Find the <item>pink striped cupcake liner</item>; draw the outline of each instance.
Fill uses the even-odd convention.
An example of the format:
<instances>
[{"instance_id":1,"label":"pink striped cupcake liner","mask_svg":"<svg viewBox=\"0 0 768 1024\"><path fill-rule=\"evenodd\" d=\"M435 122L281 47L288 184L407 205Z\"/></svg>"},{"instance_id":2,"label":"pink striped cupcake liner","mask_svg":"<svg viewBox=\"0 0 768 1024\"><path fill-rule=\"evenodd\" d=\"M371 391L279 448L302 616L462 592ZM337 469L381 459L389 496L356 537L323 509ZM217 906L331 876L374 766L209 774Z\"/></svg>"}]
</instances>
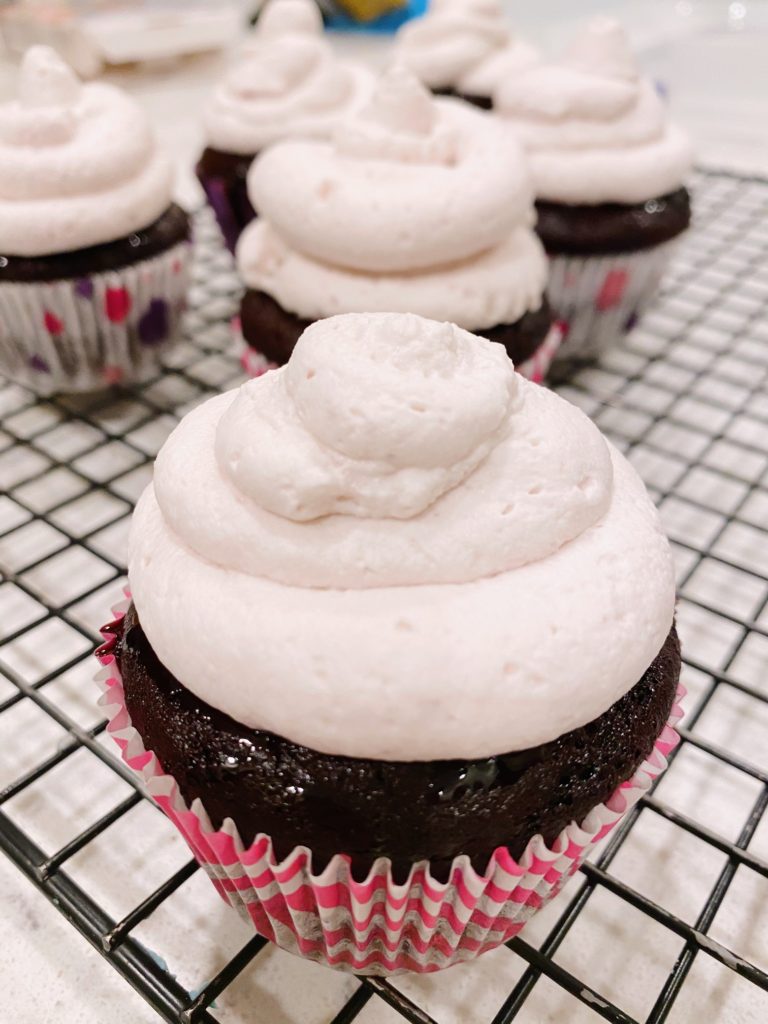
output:
<instances>
[{"instance_id":1,"label":"pink striped cupcake liner","mask_svg":"<svg viewBox=\"0 0 768 1024\"><path fill-rule=\"evenodd\" d=\"M114 655L115 631L127 609L127 601L112 611L117 620L102 631L106 641L96 654L102 666L97 677L102 693L99 703L108 718L108 729L121 751L123 761L141 777L148 793L176 825L222 898L261 935L291 953L345 971L371 975L391 975L404 972L429 973L463 962L496 948L518 934L530 918L559 892L593 849L648 790L667 765L667 756L680 740L675 728L683 714L678 704L685 692L680 686L668 722L657 739L652 753L606 802L595 807L581 823L573 822L548 846L540 835L533 838L517 862L504 847L496 850L485 873L479 874L466 856L455 857L447 883L433 879L428 861L415 863L406 882L393 882L390 860L379 858L363 881L353 878L348 858L340 852L319 875L312 872L312 850L299 846L280 862L275 858L270 837L260 834L247 846L230 818L215 830L200 800L187 805L173 777L165 773L155 754L147 751L126 710L122 681Z\"/></svg>"},{"instance_id":2,"label":"pink striped cupcake liner","mask_svg":"<svg viewBox=\"0 0 768 1024\"><path fill-rule=\"evenodd\" d=\"M564 334L562 324L558 322L553 325L542 343L529 359L515 366L516 371L528 379L536 383L543 383L562 343ZM277 365L267 360L263 355L242 339L239 319L235 318L232 324L233 329L242 340L241 366L248 376L252 378L258 377L270 369L274 369Z\"/></svg>"},{"instance_id":3,"label":"pink striped cupcake liner","mask_svg":"<svg viewBox=\"0 0 768 1024\"><path fill-rule=\"evenodd\" d=\"M602 256L550 255L550 274L548 293L552 307L563 326L564 337L557 357L583 359L595 358L622 338L636 323L655 296L678 241L673 240L645 250Z\"/></svg>"},{"instance_id":4,"label":"pink striped cupcake liner","mask_svg":"<svg viewBox=\"0 0 768 1024\"><path fill-rule=\"evenodd\" d=\"M559 321L554 323L544 340L529 359L515 366L516 371L526 378L536 383L543 383L563 341L563 327Z\"/></svg>"},{"instance_id":5,"label":"pink striped cupcake liner","mask_svg":"<svg viewBox=\"0 0 768 1024\"><path fill-rule=\"evenodd\" d=\"M0 282L0 373L41 394L90 391L143 379L159 368L159 358L175 338L186 301L192 243L184 241L155 256L123 268L49 282Z\"/></svg>"}]
</instances>

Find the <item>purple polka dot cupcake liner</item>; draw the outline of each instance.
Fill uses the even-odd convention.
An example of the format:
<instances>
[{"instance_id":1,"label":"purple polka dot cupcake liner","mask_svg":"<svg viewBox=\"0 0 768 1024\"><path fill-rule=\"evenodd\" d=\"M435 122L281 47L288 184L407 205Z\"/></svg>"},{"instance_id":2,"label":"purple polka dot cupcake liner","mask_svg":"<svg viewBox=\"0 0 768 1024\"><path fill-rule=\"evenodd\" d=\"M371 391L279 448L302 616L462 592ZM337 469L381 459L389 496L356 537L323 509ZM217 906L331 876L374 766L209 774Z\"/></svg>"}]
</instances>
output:
<instances>
[{"instance_id":1,"label":"purple polka dot cupcake liner","mask_svg":"<svg viewBox=\"0 0 768 1024\"><path fill-rule=\"evenodd\" d=\"M213 212L227 248L234 254L239 237L245 228L256 216L248 196L245 178L227 182L222 178L207 175L198 170L197 177L205 193L207 201Z\"/></svg>"},{"instance_id":2,"label":"purple polka dot cupcake liner","mask_svg":"<svg viewBox=\"0 0 768 1024\"><path fill-rule=\"evenodd\" d=\"M160 357L174 341L185 306L191 254L191 244L185 241L150 259L120 269L97 273L92 276L47 282L0 282L0 374L41 393L94 391L113 385L144 380L158 369Z\"/></svg>"},{"instance_id":3,"label":"purple polka dot cupcake liner","mask_svg":"<svg viewBox=\"0 0 768 1024\"><path fill-rule=\"evenodd\" d=\"M583 256L555 255L550 257L550 276L548 291L551 304L563 330L563 341L556 358L594 359L625 336L635 325L654 298L678 241L673 240L646 250L602 256Z\"/></svg>"}]
</instances>

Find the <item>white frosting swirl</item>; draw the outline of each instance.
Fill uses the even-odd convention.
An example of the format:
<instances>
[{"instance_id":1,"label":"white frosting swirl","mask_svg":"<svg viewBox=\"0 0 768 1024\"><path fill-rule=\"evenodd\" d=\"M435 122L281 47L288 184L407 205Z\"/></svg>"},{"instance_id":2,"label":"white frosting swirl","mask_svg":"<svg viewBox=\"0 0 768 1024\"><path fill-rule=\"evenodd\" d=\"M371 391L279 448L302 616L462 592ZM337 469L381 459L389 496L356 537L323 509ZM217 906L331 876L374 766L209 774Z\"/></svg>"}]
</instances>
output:
<instances>
[{"instance_id":1,"label":"white frosting swirl","mask_svg":"<svg viewBox=\"0 0 768 1024\"><path fill-rule=\"evenodd\" d=\"M489 96L501 81L538 62L538 52L528 44L515 38L508 23L500 0L439 0L432 3L426 16L405 24L398 33L395 51L397 61L409 69L426 85L434 89L452 88L469 95Z\"/></svg>"},{"instance_id":2,"label":"white frosting swirl","mask_svg":"<svg viewBox=\"0 0 768 1024\"><path fill-rule=\"evenodd\" d=\"M387 273L417 270L471 257L505 240L515 228L532 221L532 195L522 154L515 136L493 119L457 101L434 100L412 76L398 67L385 74L368 106L338 129L333 143L287 142L269 149L253 163L248 177L249 196L261 215L293 249L317 260L358 271Z\"/></svg>"},{"instance_id":3,"label":"white frosting swirl","mask_svg":"<svg viewBox=\"0 0 768 1024\"><path fill-rule=\"evenodd\" d=\"M239 273L248 287L268 293L286 310L306 320L315 320L350 312L410 312L432 319L444 319L477 333L499 325L516 323L526 312L540 309L548 277L547 259L541 242L529 228L516 228L502 243L473 257L422 271L381 274L358 272L313 259L287 245L263 218L250 225L241 238L237 249Z\"/></svg>"},{"instance_id":4,"label":"white frosting swirl","mask_svg":"<svg viewBox=\"0 0 768 1024\"><path fill-rule=\"evenodd\" d=\"M304 334L289 365L208 402L184 418L158 456L154 481L137 507L132 534L129 580L142 624L159 659L194 693L239 721L334 754L401 760L484 757L545 742L598 716L635 684L661 647L674 617L674 578L671 557L654 509L634 471L578 409L514 374L503 350L451 326L404 315L351 315L316 324Z\"/></svg>"},{"instance_id":5,"label":"white frosting swirl","mask_svg":"<svg viewBox=\"0 0 768 1024\"><path fill-rule=\"evenodd\" d=\"M329 44L322 37L322 20L315 0L271 0L260 17L251 39L243 49L241 58L219 84L202 114L207 145L230 153L250 155L279 140L294 137L324 138L330 135L339 122L364 101L370 91L372 79L367 69L336 60Z\"/></svg>"},{"instance_id":6,"label":"white frosting swirl","mask_svg":"<svg viewBox=\"0 0 768 1024\"><path fill-rule=\"evenodd\" d=\"M681 187L693 158L689 141L681 130L668 123L666 107L651 82L641 77L621 26L614 19L598 18L574 42L559 64L535 67L500 83L494 96L496 110L510 120L528 150L537 198L570 204L639 203Z\"/></svg>"},{"instance_id":7,"label":"white frosting swirl","mask_svg":"<svg viewBox=\"0 0 768 1024\"><path fill-rule=\"evenodd\" d=\"M477 346L473 336L448 324L424 323L419 317L389 315L369 325L362 334L350 329L344 316L310 327L302 336L284 373L270 375L264 385L242 389L218 425L215 447L219 466L239 491L267 511L295 521L313 520L336 513L371 518L409 519L420 514L478 467L506 431L515 393L514 372L502 346ZM264 440L264 448L252 445L253 431Z\"/></svg>"},{"instance_id":8,"label":"white frosting swirl","mask_svg":"<svg viewBox=\"0 0 768 1024\"><path fill-rule=\"evenodd\" d=\"M131 98L116 88L100 83L81 85L69 67L48 47L34 46L23 57L16 99L0 105L0 253L18 256L39 256L64 252L114 240L151 224L170 205L173 173L169 161L158 152L145 114Z\"/></svg>"}]
</instances>

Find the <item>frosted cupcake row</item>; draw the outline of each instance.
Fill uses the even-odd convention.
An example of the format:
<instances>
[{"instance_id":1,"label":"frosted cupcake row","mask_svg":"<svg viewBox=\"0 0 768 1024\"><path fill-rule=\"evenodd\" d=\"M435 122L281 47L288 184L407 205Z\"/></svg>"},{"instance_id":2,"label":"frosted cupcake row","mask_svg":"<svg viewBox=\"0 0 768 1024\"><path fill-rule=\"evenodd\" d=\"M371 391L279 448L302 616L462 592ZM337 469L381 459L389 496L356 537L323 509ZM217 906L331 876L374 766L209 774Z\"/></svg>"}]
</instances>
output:
<instances>
[{"instance_id":1,"label":"frosted cupcake row","mask_svg":"<svg viewBox=\"0 0 768 1024\"><path fill-rule=\"evenodd\" d=\"M609 19L596 19L576 38L557 63L545 63L536 51L513 36L499 0L445 0L431 5L428 14L402 28L392 57L438 96L456 97L495 111L494 165L465 178L467 205L493 172L520 182L520 160L528 164L534 209L528 211L551 262L548 293L568 356L593 356L631 327L654 294L676 239L690 222L690 204L684 181L692 160L688 140L669 122L663 101L640 73L619 24ZM322 37L316 5L309 0L271 0L244 55L219 86L203 117L208 143L197 172L231 249L257 210L274 218L275 202L262 182L248 183L248 168L264 149L296 139L308 140L308 147L292 150L290 160L328 161L328 149L350 152L345 141L353 130L364 135L386 131L390 141L354 154L378 181L414 188L418 177L438 183L437 165L471 163L472 147L481 130L467 131L460 153L451 153L444 136L452 105L439 101L431 118L413 92L399 103L411 116L387 123L385 86L336 59ZM313 254L323 265L324 294L318 295L319 270L293 258L307 256L300 248L288 256L294 271L312 274L312 284L296 284L286 305L284 286L271 296L292 321L271 306L257 310L252 296L243 312L246 339L259 351L258 338L269 326L284 357L262 350L268 361L284 361L286 343L318 315L355 310L410 310L451 320L457 292L473 292L476 305L499 284L499 267L474 261L471 280L457 279L444 260L433 260L431 271L445 275L441 303L417 301L402 280L412 269L405 254L396 268L364 267L344 253L339 266L353 274L365 272L354 302L349 279L338 296L337 262L330 250ZM366 168L336 163L338 186L359 188ZM510 323L478 314L453 318L471 330L488 330ZM283 187L279 202L307 207L309 200L298 181L295 197ZM377 201L362 190L352 215L367 224L372 218L364 203ZM239 261L247 286L258 284L250 252ZM406 202L395 214L400 223L410 214L417 233L424 218ZM476 252L491 256L481 221L475 220ZM513 133L523 147L514 156L501 135ZM337 234L350 230L342 209L332 230ZM271 231L276 254L285 241ZM263 363L250 351L249 366ZM251 327L258 314L265 330Z\"/></svg>"},{"instance_id":2,"label":"frosted cupcake row","mask_svg":"<svg viewBox=\"0 0 768 1024\"><path fill-rule=\"evenodd\" d=\"M338 60L321 34L321 18L313 0L270 0L241 58L216 92L204 115L208 143L197 171L247 287L239 321L245 343L244 366L258 370L285 362L302 331L319 318L354 311L411 312L456 324L500 342L523 374L541 382L557 354L593 356L632 326L652 298L677 238L690 221L689 197L682 183L691 160L687 139L671 125L655 89L640 76L620 27L610 20L594 21L557 64L548 65L509 35L497 4L488 0L438 4L426 18L409 26L395 49L412 73L397 65L376 82L369 72ZM175 337L185 300L190 249L190 221L171 200L172 172L152 137L146 118L130 97L104 84L82 85L52 51L37 47L23 62L17 100L0 107L0 165L6 168L0 195L0 370L41 392L86 390L139 379L157 369L164 347ZM447 91L435 68L458 75L456 60L467 73L452 92L476 98L482 80L493 92L497 117L454 98L430 95ZM457 31L469 49L461 61L451 41Z\"/></svg>"}]
</instances>

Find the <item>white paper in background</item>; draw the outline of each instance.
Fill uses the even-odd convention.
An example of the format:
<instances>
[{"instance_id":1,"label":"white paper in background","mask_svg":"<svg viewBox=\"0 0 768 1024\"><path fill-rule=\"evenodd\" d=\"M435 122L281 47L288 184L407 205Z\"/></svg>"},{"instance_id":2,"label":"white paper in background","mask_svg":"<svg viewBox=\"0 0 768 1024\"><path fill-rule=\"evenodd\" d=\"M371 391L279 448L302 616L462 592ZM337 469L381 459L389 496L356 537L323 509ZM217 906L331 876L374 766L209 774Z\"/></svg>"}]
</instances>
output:
<instances>
[{"instance_id":1,"label":"white paper in background","mask_svg":"<svg viewBox=\"0 0 768 1024\"><path fill-rule=\"evenodd\" d=\"M83 77L90 78L99 74L105 65L116 65L154 60L166 60L219 49L235 43L246 22L246 4L235 0L219 3L203 0L124 0L120 2L101 2L97 0L61 0L57 3L40 4L24 0L3 13L3 37L10 52L19 55L29 46L38 43L54 46Z\"/></svg>"}]
</instances>

